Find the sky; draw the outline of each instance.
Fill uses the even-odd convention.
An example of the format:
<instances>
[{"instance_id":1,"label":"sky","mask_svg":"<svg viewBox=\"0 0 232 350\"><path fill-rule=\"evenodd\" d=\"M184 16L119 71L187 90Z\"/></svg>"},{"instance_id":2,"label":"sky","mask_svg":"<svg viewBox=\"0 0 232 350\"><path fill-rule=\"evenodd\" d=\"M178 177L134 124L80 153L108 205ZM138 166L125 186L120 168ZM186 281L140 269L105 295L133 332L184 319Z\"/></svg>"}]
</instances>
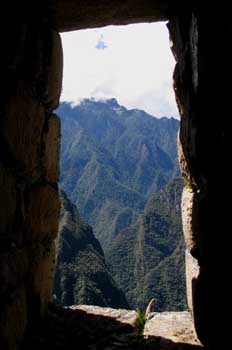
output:
<instances>
[{"instance_id":1,"label":"sky","mask_svg":"<svg viewBox=\"0 0 232 350\"><path fill-rule=\"evenodd\" d=\"M64 53L64 65L63 86L62 90L61 101L67 101L77 104L84 98L93 98L97 100L103 100L111 98L116 98L118 103L129 109L135 108L144 110L148 113L157 117L167 116L168 117L178 117L179 114L177 110L172 84L172 77L175 61L170 49L168 31L165 23L155 23L149 24L145 24L141 24L121 26L110 26L102 28L74 31L76 32L61 33Z\"/></svg>"}]
</instances>

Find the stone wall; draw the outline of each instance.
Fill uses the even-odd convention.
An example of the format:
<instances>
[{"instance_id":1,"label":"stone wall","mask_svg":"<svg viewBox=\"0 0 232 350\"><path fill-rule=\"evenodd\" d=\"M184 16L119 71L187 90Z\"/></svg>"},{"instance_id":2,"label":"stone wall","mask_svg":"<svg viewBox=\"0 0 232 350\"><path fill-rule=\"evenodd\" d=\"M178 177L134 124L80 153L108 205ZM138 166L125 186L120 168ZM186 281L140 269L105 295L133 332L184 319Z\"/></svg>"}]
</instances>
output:
<instances>
[{"instance_id":1,"label":"stone wall","mask_svg":"<svg viewBox=\"0 0 232 350\"><path fill-rule=\"evenodd\" d=\"M0 263L0 348L5 350L16 349L22 338L28 325L32 325L46 310L47 305L51 297L55 256L54 238L56 238L60 203L57 188L57 183L59 176L59 159L60 125L59 118L52 112L58 105L61 90L62 76L62 49L59 34L48 25L48 17L44 14L37 12L35 7L33 14L19 9L11 18L9 30L4 32L2 52L3 60L1 79L3 91L1 104L0 129Z\"/></svg>"},{"instance_id":2,"label":"stone wall","mask_svg":"<svg viewBox=\"0 0 232 350\"><path fill-rule=\"evenodd\" d=\"M180 163L186 182L183 198L183 217L186 245L187 278L189 305L192 310L198 335L208 349L213 349L216 342L220 342L220 348L229 348L225 329L224 313L231 299L231 291L228 285L228 258L230 254L230 216L228 202L230 198L230 151L231 145L230 126L230 95L232 53L229 46L232 30L229 5L224 4L223 9L217 4L206 9L197 2L188 1L185 8L181 2L175 1L125 0L116 5L109 0L79 2L74 0L50 0L27 3L23 0L18 5L7 4L2 15L9 23L2 28L1 63L1 79L2 87L0 111L0 276L0 347L5 350L17 349L26 329L44 314L51 296L54 262L54 240L57 230L59 210L59 201L57 189L60 128L58 117L53 114L59 100L62 76L62 51L58 31L106 25L169 19L169 28L175 57L177 62L174 74L174 86L181 119L179 142Z\"/></svg>"},{"instance_id":3,"label":"stone wall","mask_svg":"<svg viewBox=\"0 0 232 350\"><path fill-rule=\"evenodd\" d=\"M197 334L207 349L214 349L216 344L220 344L219 348L227 348L229 343L225 335L226 323L223 321L230 297L229 290L225 277L228 264L229 251L230 247L228 231L230 224L227 203L230 190L228 183L228 164L230 144L229 127L229 111L230 91L228 87L231 80L231 49L226 49L232 30L232 25L224 8L223 17L219 15L220 11L218 7L204 9L203 5L182 8L173 7L170 17L169 27L173 52L177 62L174 73L174 87L181 118L179 138L179 157L181 167L186 183L182 199L182 207L183 225L186 244L186 271L189 306L193 313Z\"/></svg>"},{"instance_id":4,"label":"stone wall","mask_svg":"<svg viewBox=\"0 0 232 350\"><path fill-rule=\"evenodd\" d=\"M61 31L80 30L78 29L92 28L110 25L124 25L132 23L149 22L167 20L167 11L170 0L117 0L117 6L113 0L100 0L96 1L92 0L79 1L75 0L58 0L53 2L53 19L55 27Z\"/></svg>"}]
</instances>

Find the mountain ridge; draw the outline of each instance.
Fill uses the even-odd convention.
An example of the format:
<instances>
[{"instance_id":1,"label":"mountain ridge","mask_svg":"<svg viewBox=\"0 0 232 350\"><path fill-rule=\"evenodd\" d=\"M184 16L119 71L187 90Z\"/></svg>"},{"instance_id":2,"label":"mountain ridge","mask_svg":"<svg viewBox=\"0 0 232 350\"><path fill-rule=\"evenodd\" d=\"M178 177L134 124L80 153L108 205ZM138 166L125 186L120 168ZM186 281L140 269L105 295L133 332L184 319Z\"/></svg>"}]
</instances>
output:
<instances>
[{"instance_id":1,"label":"mountain ridge","mask_svg":"<svg viewBox=\"0 0 232 350\"><path fill-rule=\"evenodd\" d=\"M179 178L180 174L177 158L177 133L179 126L179 122L173 118L164 118L158 119L138 110L127 110L114 99L107 102L100 102L85 100L78 106L72 107L67 103L61 104L59 111L62 120L61 175L61 184L72 200L78 207L81 217L90 224L105 253L105 260L111 274L119 287L124 293L131 308L139 307L144 310L149 300L155 296L158 300L156 305L157 311L172 310L181 310L186 309L184 271L184 249L180 210L181 194L183 186L183 180ZM183 272L180 276L179 271Z\"/></svg>"},{"instance_id":2,"label":"mountain ridge","mask_svg":"<svg viewBox=\"0 0 232 350\"><path fill-rule=\"evenodd\" d=\"M61 170L61 185L78 208L82 217L90 223L94 228L96 236L100 241L106 254L109 247L109 243L117 229L117 217L125 216L125 222L131 224L142 212L149 197L179 173L177 162L176 141L176 136L179 123L176 119L160 118L151 117L143 111L135 110L128 110L113 99L106 102L98 102L86 99L80 105L72 107L67 102L60 105L58 112L62 121ZM104 216L105 220L98 220ZM130 212L130 217L126 216Z\"/></svg>"}]
</instances>

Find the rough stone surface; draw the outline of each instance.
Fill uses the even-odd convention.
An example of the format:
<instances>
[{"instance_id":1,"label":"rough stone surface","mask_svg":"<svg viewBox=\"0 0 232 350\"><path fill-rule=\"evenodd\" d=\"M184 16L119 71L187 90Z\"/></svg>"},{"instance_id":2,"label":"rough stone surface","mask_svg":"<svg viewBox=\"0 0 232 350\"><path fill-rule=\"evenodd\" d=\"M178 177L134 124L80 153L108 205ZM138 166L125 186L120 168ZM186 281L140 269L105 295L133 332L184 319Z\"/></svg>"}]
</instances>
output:
<instances>
[{"instance_id":1,"label":"rough stone surface","mask_svg":"<svg viewBox=\"0 0 232 350\"><path fill-rule=\"evenodd\" d=\"M0 180L1 198L1 202L5 204L1 206L0 215L0 229L1 249L4 249L4 240L8 248L9 240L13 240L11 242L17 239L18 241L18 237L15 237L13 228L13 224L15 216L16 206L16 181L15 179L9 170L4 168L4 167L0 162Z\"/></svg>"},{"instance_id":2,"label":"rough stone surface","mask_svg":"<svg viewBox=\"0 0 232 350\"><path fill-rule=\"evenodd\" d=\"M31 331L23 345L23 350L31 349L32 344L34 350L41 350L41 346L48 348L63 350L68 349L75 344L81 344L81 348L90 350L99 349L120 349L122 344L127 346L124 348L133 349L128 344L131 340L131 333L133 342L135 338L136 327L131 326L131 320L135 320L135 312L126 310L115 310L107 308L94 307L90 306L78 306L63 308L51 304L47 315L43 322L32 333ZM138 349L137 345L134 349Z\"/></svg>"},{"instance_id":3,"label":"rough stone surface","mask_svg":"<svg viewBox=\"0 0 232 350\"><path fill-rule=\"evenodd\" d=\"M40 103L30 96L30 92L27 91L28 87L24 82L19 82L17 88L15 95L10 96L7 102L7 106L5 112L5 117L3 123L5 141L9 146L9 151L15 162L14 166L20 170L22 174L27 174L28 177L36 177L40 176L40 144L42 131L45 119L45 111L43 107Z\"/></svg>"},{"instance_id":4,"label":"rough stone surface","mask_svg":"<svg viewBox=\"0 0 232 350\"><path fill-rule=\"evenodd\" d=\"M47 243L39 244L31 249L31 264L28 276L28 284L30 291L31 298L34 302L32 313L40 311L39 312L42 316L46 311L47 305L52 299L53 282L55 266L55 241L48 241Z\"/></svg>"},{"instance_id":5,"label":"rough stone surface","mask_svg":"<svg viewBox=\"0 0 232 350\"><path fill-rule=\"evenodd\" d=\"M0 315L0 339L1 349L7 350L10 349L17 350L18 346L21 342L24 335L27 323L27 309L26 290L24 286L20 286L14 290L14 293L3 303L2 299L0 305L1 310Z\"/></svg>"},{"instance_id":6,"label":"rough stone surface","mask_svg":"<svg viewBox=\"0 0 232 350\"><path fill-rule=\"evenodd\" d=\"M55 189L50 185L43 185L39 184L32 187L28 195L28 206L26 209L26 236L25 238L29 241L42 241L46 239L50 240L55 238L57 234L58 228L59 211L60 205L58 193L57 189Z\"/></svg>"},{"instance_id":7,"label":"rough stone surface","mask_svg":"<svg viewBox=\"0 0 232 350\"><path fill-rule=\"evenodd\" d=\"M57 306L51 305L47 316L41 326L36 329L34 334L27 338L23 348L23 350L31 349L32 344L34 350L40 350L42 345L47 348L51 347L55 350L62 350L69 349L72 345L81 343L82 348L88 350L151 350L164 350L168 349L185 350L200 350L201 347L195 337L192 321L189 312L155 314L145 325L145 337L143 333L142 325L135 311L123 310L117 310L93 306L79 305L71 307L63 308ZM36 344L34 339L37 339Z\"/></svg>"},{"instance_id":8,"label":"rough stone surface","mask_svg":"<svg viewBox=\"0 0 232 350\"><path fill-rule=\"evenodd\" d=\"M1 77L4 88L2 95L0 114L0 190L1 194L0 215L0 348L6 350L16 350L23 338L27 328L32 326L44 314L51 299L55 259L54 242L58 229L59 203L57 184L59 173L59 122L57 117L52 116L52 109L57 107L61 90L62 70L62 51L60 37L50 26L45 9L40 8L34 3L33 8L24 9L24 2L12 9L6 6L5 13L6 18L10 12L10 19L11 25L3 40L3 59Z\"/></svg>"},{"instance_id":9,"label":"rough stone surface","mask_svg":"<svg viewBox=\"0 0 232 350\"><path fill-rule=\"evenodd\" d=\"M82 310L86 312L87 312L87 314L103 316L104 317L109 317L123 324L127 324L133 326L133 327L138 326L139 322L138 314L133 310L115 309L89 305L79 305L70 307L69 308L73 310Z\"/></svg>"},{"instance_id":10,"label":"rough stone surface","mask_svg":"<svg viewBox=\"0 0 232 350\"><path fill-rule=\"evenodd\" d=\"M44 166L45 176L46 180L50 183L57 183L59 179L59 162L60 140L61 135L60 126L60 120L57 116L53 114L48 120L47 132L44 135L44 143L45 147L44 154Z\"/></svg>"},{"instance_id":11,"label":"rough stone surface","mask_svg":"<svg viewBox=\"0 0 232 350\"><path fill-rule=\"evenodd\" d=\"M169 28L176 65L174 73L174 87L181 118L180 125L181 163L182 171L186 180L194 189L194 199L192 203L186 199L185 204L191 211L191 226L190 245L195 248L190 250L192 255L196 259L199 266L199 274L189 284L193 302L193 317L198 336L207 349L226 348L230 346L228 340L223 337L225 324L221 322L228 307L228 301L231 290L226 281L226 276L231 273L227 270L231 247L229 240L228 229L231 225L230 213L226 203L230 192L230 186L226 185L230 171L227 165L230 157L231 141L229 121L229 103L231 96L230 89L222 88L228 85L232 75L230 62L232 57L231 50L224 56L226 43L229 39L232 27L227 14L222 19L218 14L219 7L213 8L209 19L208 14L209 9L196 3L192 7L189 4L173 7L170 15ZM211 21L213 17L218 19L217 29L212 26Z\"/></svg>"},{"instance_id":12,"label":"rough stone surface","mask_svg":"<svg viewBox=\"0 0 232 350\"><path fill-rule=\"evenodd\" d=\"M191 183L187 183L183 190L181 207L182 205L182 220L183 230L185 241L186 247L192 255L199 255L199 231L198 226L199 218L197 217L198 211L198 195L195 190Z\"/></svg>"},{"instance_id":13,"label":"rough stone surface","mask_svg":"<svg viewBox=\"0 0 232 350\"><path fill-rule=\"evenodd\" d=\"M191 175L189 169L188 164L186 161L184 154L183 147L180 137L180 130L178 131L177 140L177 145L178 157L180 168L181 171L184 178L190 183L192 183ZM183 115L183 111L180 111L182 107L179 102L178 106L181 115Z\"/></svg>"},{"instance_id":14,"label":"rough stone surface","mask_svg":"<svg viewBox=\"0 0 232 350\"><path fill-rule=\"evenodd\" d=\"M117 6L113 6L111 1L107 0L98 0L98 2L91 0L86 0L83 4L74 0L57 0L53 17L54 23L58 31L64 31L98 27L109 25L120 25L132 23L147 22L166 20L167 18L168 0L156 0L154 3L149 0L136 0L132 1L130 0L118 1Z\"/></svg>"},{"instance_id":15,"label":"rough stone surface","mask_svg":"<svg viewBox=\"0 0 232 350\"><path fill-rule=\"evenodd\" d=\"M199 134L196 127L197 123L196 118L196 95L198 91L198 64L196 53L198 49L198 35L197 20L192 12L186 9L185 19L182 13L172 18L169 23L169 28L171 39L173 44L172 49L177 62L174 71L174 89L176 94L176 98L181 118L178 142L178 151L181 169L183 175L186 181L186 185L183 192L182 203L182 216L184 233L187 251L186 256L186 275L188 304L193 313L194 321L199 336L201 341L205 342L207 337L202 325L206 321L204 312L200 311L201 307L197 301L200 288L199 282L202 274L202 261L201 259L202 249L199 243L202 239L202 235L204 230L200 222L200 208L201 194L203 186L203 180L201 172L201 166L199 162L200 155L197 144L199 141ZM198 271L199 273L194 276L195 266L199 266ZM193 256L198 259L194 260Z\"/></svg>"},{"instance_id":16,"label":"rough stone surface","mask_svg":"<svg viewBox=\"0 0 232 350\"><path fill-rule=\"evenodd\" d=\"M0 295L7 296L8 291L11 291L15 289L20 285L21 285L23 281L28 270L28 258L26 249L20 249L13 245L10 250L0 255L0 265L1 267L0 272L0 276L1 286Z\"/></svg>"},{"instance_id":17,"label":"rough stone surface","mask_svg":"<svg viewBox=\"0 0 232 350\"><path fill-rule=\"evenodd\" d=\"M198 279L200 271L200 268L197 259L194 258L191 254L188 249L186 249L185 254L185 258L186 278L186 283L187 301L189 309L193 315L194 309L195 285L194 284L197 279Z\"/></svg>"},{"instance_id":18,"label":"rough stone surface","mask_svg":"<svg viewBox=\"0 0 232 350\"><path fill-rule=\"evenodd\" d=\"M145 323L144 335L146 338L153 337L160 337L163 339L160 343L160 349L167 348L168 344L172 342L173 348L178 349L185 349L184 344L189 345L195 345L200 347L200 343L196 336L191 316L189 312L186 311L182 312L172 312L154 313L153 317ZM173 345L176 344L176 347Z\"/></svg>"},{"instance_id":19,"label":"rough stone surface","mask_svg":"<svg viewBox=\"0 0 232 350\"><path fill-rule=\"evenodd\" d=\"M182 198L182 204L181 202L182 210L182 222L184 235L186 247L187 247L190 252L194 248L196 243L192 235L193 234L192 229L192 216L193 206L194 194L193 190L186 187L183 189Z\"/></svg>"},{"instance_id":20,"label":"rough stone surface","mask_svg":"<svg viewBox=\"0 0 232 350\"><path fill-rule=\"evenodd\" d=\"M47 109L52 110L58 107L62 87L63 65L63 56L61 39L59 34L56 31L52 30L49 32L50 40L50 52L47 59L48 61L46 65L45 72L45 91L46 97L44 102L45 102Z\"/></svg>"}]
</instances>

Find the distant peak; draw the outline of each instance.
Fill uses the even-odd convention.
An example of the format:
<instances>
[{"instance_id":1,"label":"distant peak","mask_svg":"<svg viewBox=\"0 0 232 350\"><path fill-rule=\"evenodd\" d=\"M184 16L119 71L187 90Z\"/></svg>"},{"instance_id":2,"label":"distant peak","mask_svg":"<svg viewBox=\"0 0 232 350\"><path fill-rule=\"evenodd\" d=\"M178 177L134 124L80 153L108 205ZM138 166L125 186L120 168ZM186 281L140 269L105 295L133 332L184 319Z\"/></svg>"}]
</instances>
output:
<instances>
[{"instance_id":1,"label":"distant peak","mask_svg":"<svg viewBox=\"0 0 232 350\"><path fill-rule=\"evenodd\" d=\"M116 99L117 98L113 98L106 100L105 103L113 107L119 107L119 105Z\"/></svg>"},{"instance_id":2,"label":"distant peak","mask_svg":"<svg viewBox=\"0 0 232 350\"><path fill-rule=\"evenodd\" d=\"M103 104L107 105L111 107L120 107L120 105L118 103L116 98L104 99L87 98L80 100L80 104Z\"/></svg>"}]
</instances>

